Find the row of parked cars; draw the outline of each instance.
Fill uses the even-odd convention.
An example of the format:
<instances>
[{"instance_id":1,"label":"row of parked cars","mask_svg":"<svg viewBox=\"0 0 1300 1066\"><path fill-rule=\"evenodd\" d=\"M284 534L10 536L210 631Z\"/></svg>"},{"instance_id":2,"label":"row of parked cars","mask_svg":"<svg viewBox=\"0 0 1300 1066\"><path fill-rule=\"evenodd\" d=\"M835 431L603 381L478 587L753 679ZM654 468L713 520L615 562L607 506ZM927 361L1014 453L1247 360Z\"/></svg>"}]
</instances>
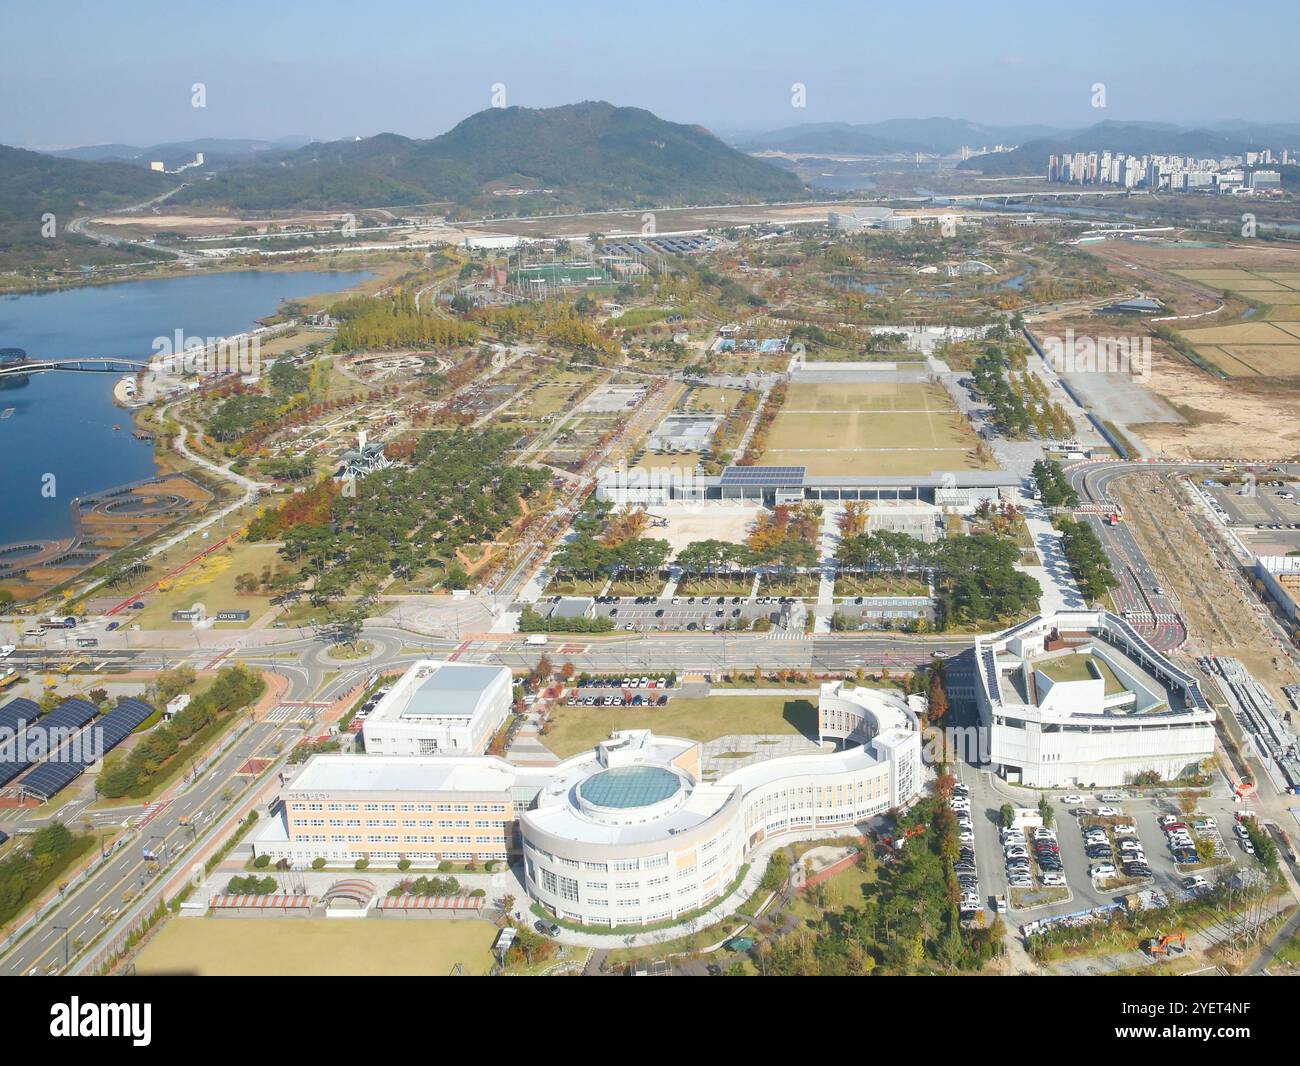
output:
<instances>
[{"instance_id":1,"label":"row of parked cars","mask_svg":"<svg viewBox=\"0 0 1300 1066\"><path fill-rule=\"evenodd\" d=\"M658 678L644 677L625 677L620 680L613 678L594 678L578 679L574 684L579 688L614 688L635 689L639 688L652 689L668 687L668 679L663 677Z\"/></svg>"},{"instance_id":2,"label":"row of parked cars","mask_svg":"<svg viewBox=\"0 0 1300 1066\"><path fill-rule=\"evenodd\" d=\"M667 694L661 694L656 698L653 694L636 694L626 699L620 695L610 696L585 696L573 695L566 701L571 705L594 706L664 706L668 704L669 698Z\"/></svg>"},{"instance_id":3,"label":"row of parked cars","mask_svg":"<svg viewBox=\"0 0 1300 1066\"><path fill-rule=\"evenodd\" d=\"M1192 826L1173 815L1166 815L1159 818L1159 823L1166 836L1166 842L1176 864L1184 865L1198 862L1200 858L1192 832ZM1213 819L1204 818L1197 821L1197 830L1203 832L1218 829Z\"/></svg>"},{"instance_id":4,"label":"row of parked cars","mask_svg":"<svg viewBox=\"0 0 1300 1066\"><path fill-rule=\"evenodd\" d=\"M1038 868L1038 879L1044 887L1064 887L1066 883L1056 832L1048 827L1033 827L1027 839L1024 830L1012 828L1002 830L1002 839L1009 886L1015 888L1031 888L1033 883L1033 876L1029 858L1031 849Z\"/></svg>"},{"instance_id":5,"label":"row of parked cars","mask_svg":"<svg viewBox=\"0 0 1300 1066\"><path fill-rule=\"evenodd\" d=\"M948 804L958 819L959 856L954 865L954 871L962 894L958 910L967 915L982 911L983 905L979 883L974 841L973 823L971 819L971 807L968 788L961 784L955 784Z\"/></svg>"},{"instance_id":6,"label":"row of parked cars","mask_svg":"<svg viewBox=\"0 0 1300 1066\"><path fill-rule=\"evenodd\" d=\"M1131 823L1119 823L1111 827L1116 843L1112 847L1112 838L1104 825L1083 826L1085 853L1094 861L1089 870L1090 875L1095 879L1117 876L1116 861L1126 877L1137 879L1152 877L1152 872L1148 864L1135 826Z\"/></svg>"}]
</instances>

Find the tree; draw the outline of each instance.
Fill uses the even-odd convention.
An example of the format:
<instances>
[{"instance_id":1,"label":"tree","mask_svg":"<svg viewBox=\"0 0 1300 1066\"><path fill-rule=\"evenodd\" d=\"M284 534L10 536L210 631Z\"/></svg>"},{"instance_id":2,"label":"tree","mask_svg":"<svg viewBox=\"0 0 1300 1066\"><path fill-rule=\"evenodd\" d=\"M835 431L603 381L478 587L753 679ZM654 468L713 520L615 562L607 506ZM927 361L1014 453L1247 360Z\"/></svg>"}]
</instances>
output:
<instances>
[{"instance_id":1,"label":"tree","mask_svg":"<svg viewBox=\"0 0 1300 1066\"><path fill-rule=\"evenodd\" d=\"M1004 803L999 810L999 819L1003 828L1011 828L1015 820L1015 809L1011 803Z\"/></svg>"}]
</instances>

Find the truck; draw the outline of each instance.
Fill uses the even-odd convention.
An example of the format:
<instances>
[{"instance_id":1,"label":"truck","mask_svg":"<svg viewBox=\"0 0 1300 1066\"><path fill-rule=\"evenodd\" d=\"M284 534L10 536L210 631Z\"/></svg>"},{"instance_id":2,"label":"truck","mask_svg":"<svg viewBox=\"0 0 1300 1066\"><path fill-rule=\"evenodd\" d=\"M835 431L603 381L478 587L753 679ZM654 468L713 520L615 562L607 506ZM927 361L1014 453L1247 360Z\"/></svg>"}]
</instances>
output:
<instances>
[{"instance_id":1,"label":"truck","mask_svg":"<svg viewBox=\"0 0 1300 1066\"><path fill-rule=\"evenodd\" d=\"M99 642L97 638L77 638L76 643L79 648L92 648L97 647Z\"/></svg>"},{"instance_id":2,"label":"truck","mask_svg":"<svg viewBox=\"0 0 1300 1066\"><path fill-rule=\"evenodd\" d=\"M527 636L525 643L530 646L543 646L548 644L548 636L545 634L531 634Z\"/></svg>"}]
</instances>

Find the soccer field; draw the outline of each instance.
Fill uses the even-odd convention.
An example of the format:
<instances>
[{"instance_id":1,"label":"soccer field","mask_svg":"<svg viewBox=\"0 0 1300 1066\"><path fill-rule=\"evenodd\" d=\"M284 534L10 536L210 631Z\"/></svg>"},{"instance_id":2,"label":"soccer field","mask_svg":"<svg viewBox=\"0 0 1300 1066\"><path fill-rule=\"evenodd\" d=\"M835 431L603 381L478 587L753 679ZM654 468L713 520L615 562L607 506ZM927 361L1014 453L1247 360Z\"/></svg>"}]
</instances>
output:
<instances>
[{"instance_id":1,"label":"soccer field","mask_svg":"<svg viewBox=\"0 0 1300 1066\"><path fill-rule=\"evenodd\" d=\"M875 475L904 476L980 468L976 436L943 387L932 383L855 382L792 384L769 434L762 464L804 466L812 476Z\"/></svg>"},{"instance_id":2,"label":"soccer field","mask_svg":"<svg viewBox=\"0 0 1300 1066\"><path fill-rule=\"evenodd\" d=\"M491 968L491 946L498 930L491 923L477 919L339 919L209 918L188 917L172 919L142 951L135 968L140 975L251 976L318 976L447 975L459 963L467 975L482 976Z\"/></svg>"}]
</instances>

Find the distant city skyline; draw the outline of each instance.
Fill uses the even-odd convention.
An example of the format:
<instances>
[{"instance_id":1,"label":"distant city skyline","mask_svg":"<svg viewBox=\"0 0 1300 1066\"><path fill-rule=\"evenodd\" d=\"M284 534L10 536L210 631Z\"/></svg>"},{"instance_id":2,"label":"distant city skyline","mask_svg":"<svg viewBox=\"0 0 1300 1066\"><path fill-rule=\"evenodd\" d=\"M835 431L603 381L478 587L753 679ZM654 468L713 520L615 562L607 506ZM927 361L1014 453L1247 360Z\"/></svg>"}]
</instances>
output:
<instances>
[{"instance_id":1,"label":"distant city skyline","mask_svg":"<svg viewBox=\"0 0 1300 1066\"><path fill-rule=\"evenodd\" d=\"M670 121L698 123L719 132L756 131L803 124L943 116L997 126L1037 124L1078 129L1102 121L1161 121L1189 127L1228 121L1299 122L1291 73L1282 63L1262 63L1247 37L1233 37L1220 6L1189 0L1172 21L1166 11L1116 3L1056 10L1005 0L974 8L950 1L896 7L829 1L802 5L756 0L742 9L665 0L648 12L564 0L546 7L507 0L489 8L436 9L414 0L384 0L361 7L340 0L272 5L240 0L214 5L185 0L138 0L124 13L86 0L49 0L0 13L6 59L0 66L0 92L9 105L0 117L0 142L36 149L118 142L140 145L214 137L334 139L388 132L426 139L493 103L494 86L504 86L505 103L541 108L592 99L645 108ZM1266 0L1252 9L1251 27L1265 26L1275 42L1300 37L1300 10L1279 0ZM193 84L205 85L206 107L191 107ZM1105 86L1105 108L1093 106L1098 83ZM793 106L795 84L804 86L804 107Z\"/></svg>"}]
</instances>

